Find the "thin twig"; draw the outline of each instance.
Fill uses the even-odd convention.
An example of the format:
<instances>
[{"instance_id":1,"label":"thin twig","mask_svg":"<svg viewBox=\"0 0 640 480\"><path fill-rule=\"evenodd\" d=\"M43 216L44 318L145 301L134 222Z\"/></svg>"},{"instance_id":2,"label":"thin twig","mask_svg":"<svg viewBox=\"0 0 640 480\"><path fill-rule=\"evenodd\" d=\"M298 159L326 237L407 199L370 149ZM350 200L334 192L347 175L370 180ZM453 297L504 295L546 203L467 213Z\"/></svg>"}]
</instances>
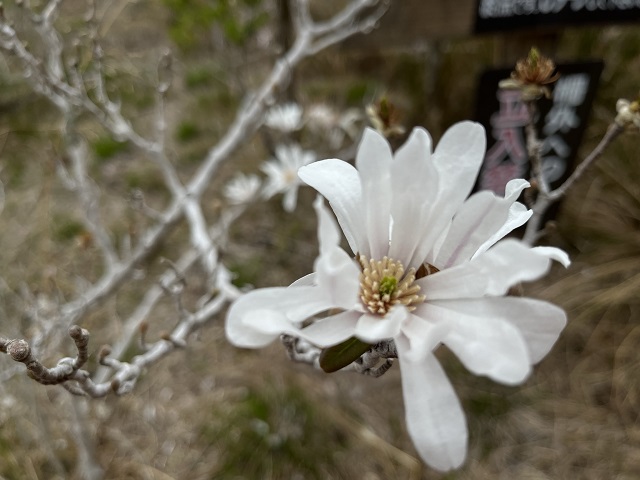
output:
<instances>
[{"instance_id":1,"label":"thin twig","mask_svg":"<svg viewBox=\"0 0 640 480\"><path fill-rule=\"evenodd\" d=\"M602 139L592 152L581 162L568 179L560 186L554 190L550 191L544 189L547 184L541 169L536 179L540 188L534 204L532 208L533 214L527 224L523 241L529 245L533 245L539 237L540 232L543 227L542 223L545 213L552 204L560 200L576 182L597 159L600 158L610 144L624 131L624 127L613 121L609 126Z\"/></svg>"}]
</instances>

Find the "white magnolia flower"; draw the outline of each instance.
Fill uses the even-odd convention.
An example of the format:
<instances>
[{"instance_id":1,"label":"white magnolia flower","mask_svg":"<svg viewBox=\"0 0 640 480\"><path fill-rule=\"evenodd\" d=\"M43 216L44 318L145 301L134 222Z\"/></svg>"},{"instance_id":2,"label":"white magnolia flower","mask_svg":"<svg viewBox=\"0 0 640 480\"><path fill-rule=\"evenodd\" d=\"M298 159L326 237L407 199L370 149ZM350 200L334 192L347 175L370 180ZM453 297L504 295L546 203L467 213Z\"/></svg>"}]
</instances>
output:
<instances>
[{"instance_id":1,"label":"white magnolia flower","mask_svg":"<svg viewBox=\"0 0 640 480\"><path fill-rule=\"evenodd\" d=\"M297 173L300 168L315 161L315 156L314 152L304 150L298 145L280 145L276 147L276 158L266 162L262 165L261 169L268 177L267 183L262 191L265 198L269 198L278 193L284 193L283 206L286 211L290 212L294 210L296 205L298 189L302 182L300 180Z\"/></svg>"},{"instance_id":2,"label":"white magnolia flower","mask_svg":"<svg viewBox=\"0 0 640 480\"><path fill-rule=\"evenodd\" d=\"M245 204L251 202L257 195L261 185L260 178L256 175L252 174L248 175L238 173L225 185L223 193L230 204L237 205Z\"/></svg>"},{"instance_id":3,"label":"white magnolia flower","mask_svg":"<svg viewBox=\"0 0 640 480\"><path fill-rule=\"evenodd\" d=\"M282 105L277 105L271 108L267 113L265 119L265 124L271 128L286 133L298 130L302 127L303 111L301 107L294 103L289 103Z\"/></svg>"},{"instance_id":4,"label":"white magnolia flower","mask_svg":"<svg viewBox=\"0 0 640 480\"><path fill-rule=\"evenodd\" d=\"M567 319L562 309L538 299L504 296L513 285L541 277L550 269L551 258L569 264L565 252L551 247L532 248L511 238L497 242L513 229L525 223L532 213L515 200L528 183L520 179L509 182L504 199L487 190L467 197L474 184L485 152L485 133L480 125L464 121L448 130L432 154L430 136L424 129L415 129L406 144L393 155L387 141L373 130L366 130L357 154L356 167L337 159L319 161L301 169L298 175L328 199L355 258L340 248L340 232L330 212L321 201L316 202L320 251L312 273L288 287L257 289L233 303L226 320L226 335L235 346L261 348L287 332L324 349L354 337L371 344L393 338L399 357L408 432L423 460L442 472L460 466L465 460L468 434L464 414L456 394L433 353L440 344L446 344L470 371L509 385L522 383L554 344Z\"/></svg>"}]
</instances>

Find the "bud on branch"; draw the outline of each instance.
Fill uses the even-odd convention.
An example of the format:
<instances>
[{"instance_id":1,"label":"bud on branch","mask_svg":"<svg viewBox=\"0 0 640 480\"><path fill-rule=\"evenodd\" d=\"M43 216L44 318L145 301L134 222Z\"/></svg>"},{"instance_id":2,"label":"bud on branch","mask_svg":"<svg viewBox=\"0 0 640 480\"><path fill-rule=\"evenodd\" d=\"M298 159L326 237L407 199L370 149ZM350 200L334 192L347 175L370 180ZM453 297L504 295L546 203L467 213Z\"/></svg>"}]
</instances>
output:
<instances>
[{"instance_id":1,"label":"bud on branch","mask_svg":"<svg viewBox=\"0 0 640 480\"><path fill-rule=\"evenodd\" d=\"M29 343L23 339L15 339L11 340L0 338L0 351L8 354L16 362L24 363L27 368L27 373L31 378L44 385L54 385L61 384L69 380L73 379L88 359L88 350L89 332L74 324L69 330L70 337L74 340L77 350L77 354L75 358L65 357L60 360L54 368L47 368L33 355Z\"/></svg>"}]
</instances>

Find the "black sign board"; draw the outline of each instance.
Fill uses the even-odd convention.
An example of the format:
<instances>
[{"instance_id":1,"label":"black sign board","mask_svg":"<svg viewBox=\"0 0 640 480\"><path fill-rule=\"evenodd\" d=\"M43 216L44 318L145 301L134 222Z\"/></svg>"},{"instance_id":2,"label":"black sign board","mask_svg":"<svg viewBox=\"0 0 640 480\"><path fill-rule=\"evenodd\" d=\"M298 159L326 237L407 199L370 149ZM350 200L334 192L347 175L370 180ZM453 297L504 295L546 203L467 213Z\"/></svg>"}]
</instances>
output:
<instances>
[{"instance_id":1,"label":"black sign board","mask_svg":"<svg viewBox=\"0 0 640 480\"><path fill-rule=\"evenodd\" d=\"M536 122L542 146L543 167L546 177L553 188L560 186L569 175L584 133L603 66L602 62L581 63L558 65L557 70L561 76L553 86L553 99L541 98L537 104L539 113ZM506 182L515 178L530 179L530 167L526 146L525 127L529 119L528 110L520 98L520 90L498 89L498 82L509 77L510 69L486 71L481 77L477 94L476 119L485 127L487 134L487 150L476 188L480 190L491 190L503 196Z\"/></svg>"},{"instance_id":2,"label":"black sign board","mask_svg":"<svg viewBox=\"0 0 640 480\"><path fill-rule=\"evenodd\" d=\"M477 0L475 32L480 33L512 30L559 25L578 25L592 23L616 23L632 21L640 21L640 0Z\"/></svg>"}]
</instances>

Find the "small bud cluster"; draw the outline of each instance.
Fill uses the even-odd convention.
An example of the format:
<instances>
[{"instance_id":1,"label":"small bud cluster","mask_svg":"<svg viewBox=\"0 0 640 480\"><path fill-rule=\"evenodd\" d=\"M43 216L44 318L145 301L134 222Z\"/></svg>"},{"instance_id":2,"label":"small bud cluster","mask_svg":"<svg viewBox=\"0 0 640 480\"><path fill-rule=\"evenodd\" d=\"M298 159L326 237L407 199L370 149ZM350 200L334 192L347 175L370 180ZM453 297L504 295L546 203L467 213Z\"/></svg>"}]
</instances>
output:
<instances>
[{"instance_id":1,"label":"small bud cluster","mask_svg":"<svg viewBox=\"0 0 640 480\"><path fill-rule=\"evenodd\" d=\"M368 106L366 110L368 116L371 123L375 129L387 138L404 135L405 129L400 123L400 111L385 95L376 102Z\"/></svg>"},{"instance_id":2,"label":"small bud cluster","mask_svg":"<svg viewBox=\"0 0 640 480\"><path fill-rule=\"evenodd\" d=\"M511 74L511 78L503 80L499 83L500 88L509 89L519 89L522 93L522 100L529 101L535 100L543 96L547 98L551 98L551 92L548 85L554 82L559 78L559 74L554 74L556 67L554 62L549 58L544 56L534 47L530 51L526 59L523 59L517 62L515 69Z\"/></svg>"},{"instance_id":3,"label":"small bud cluster","mask_svg":"<svg viewBox=\"0 0 640 480\"><path fill-rule=\"evenodd\" d=\"M618 100L616 105L617 115L615 119L615 122L622 127L628 127L640 129L640 97L634 101L631 101L623 99Z\"/></svg>"}]
</instances>

